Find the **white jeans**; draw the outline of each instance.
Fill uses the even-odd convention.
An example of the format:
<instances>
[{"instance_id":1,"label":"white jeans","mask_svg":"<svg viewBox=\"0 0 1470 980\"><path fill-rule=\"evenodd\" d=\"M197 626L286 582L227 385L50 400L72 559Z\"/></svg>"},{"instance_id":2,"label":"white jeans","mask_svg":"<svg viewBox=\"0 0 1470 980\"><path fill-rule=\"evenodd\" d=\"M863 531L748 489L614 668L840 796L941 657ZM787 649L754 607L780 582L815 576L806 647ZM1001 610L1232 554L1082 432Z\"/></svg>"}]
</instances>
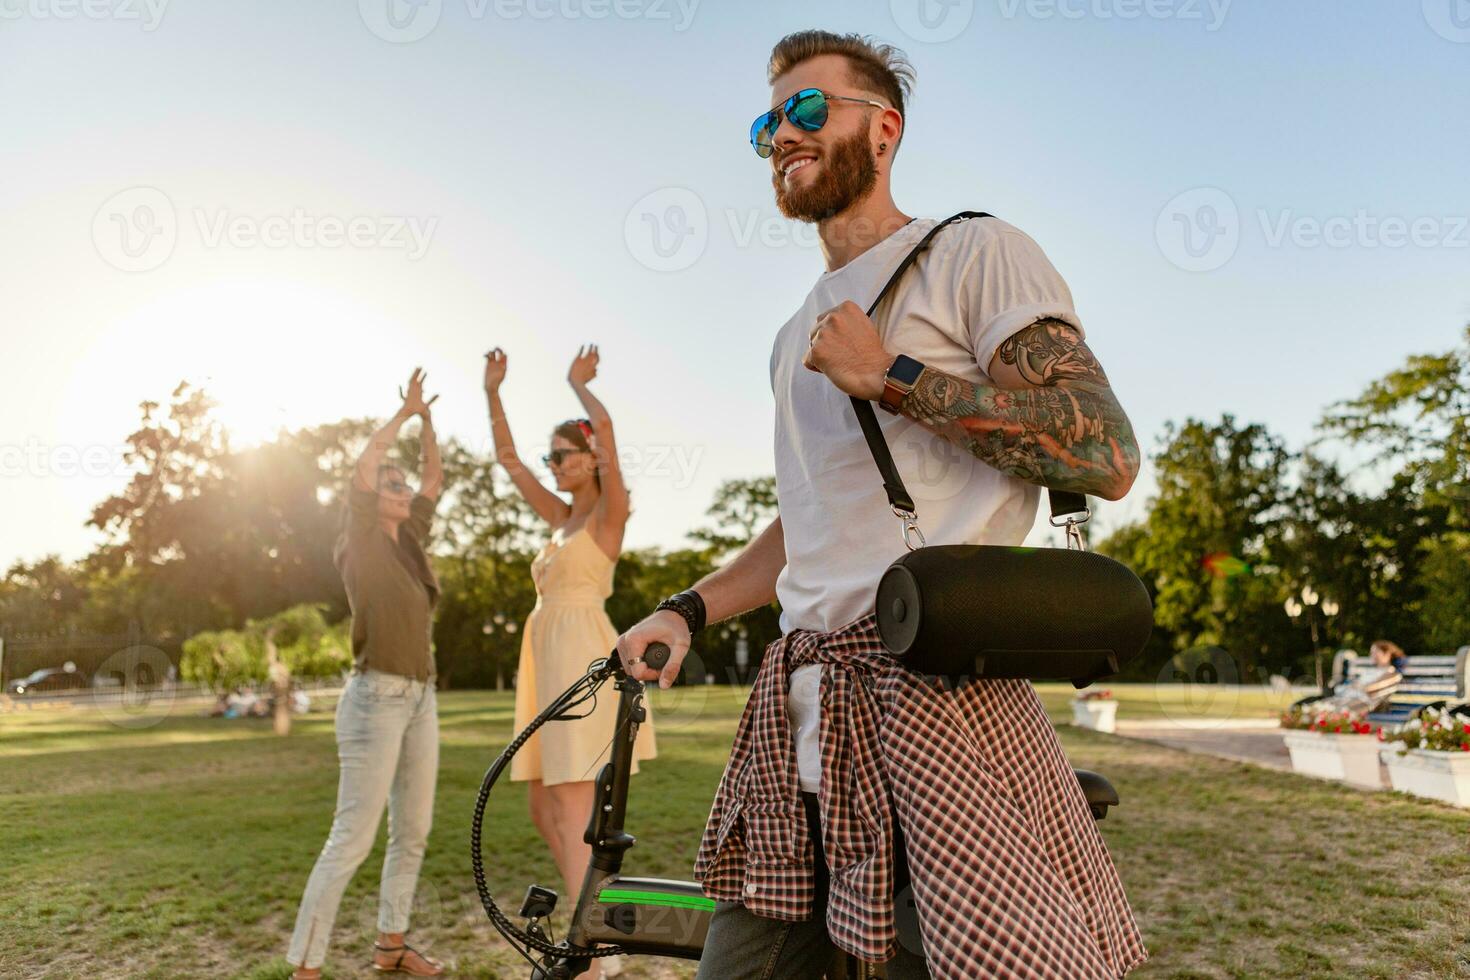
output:
<instances>
[{"instance_id":1,"label":"white jeans","mask_svg":"<svg viewBox=\"0 0 1470 980\"><path fill-rule=\"evenodd\" d=\"M340 765L338 799L331 830L306 885L287 958L293 966L319 967L325 959L330 933L345 888L374 845L385 802L389 811L388 845L382 871L377 928L383 932L405 932L431 823L438 764L438 730L434 687L404 676L369 670L351 675L336 708L335 727Z\"/></svg>"}]
</instances>

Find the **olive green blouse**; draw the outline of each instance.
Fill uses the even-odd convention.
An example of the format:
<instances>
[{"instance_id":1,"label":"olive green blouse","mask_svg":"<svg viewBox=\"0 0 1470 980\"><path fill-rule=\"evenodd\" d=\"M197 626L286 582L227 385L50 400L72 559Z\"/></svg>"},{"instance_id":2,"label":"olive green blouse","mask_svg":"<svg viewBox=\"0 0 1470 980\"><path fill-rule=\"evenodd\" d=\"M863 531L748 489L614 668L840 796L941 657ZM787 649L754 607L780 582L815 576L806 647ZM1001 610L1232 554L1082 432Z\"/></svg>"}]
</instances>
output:
<instances>
[{"instance_id":1,"label":"olive green blouse","mask_svg":"<svg viewBox=\"0 0 1470 980\"><path fill-rule=\"evenodd\" d=\"M436 505L433 499L417 494L410 503L410 517L399 525L397 542L379 524L377 493L360 489L352 479L347 490L346 524L334 548L334 561L341 574L351 610L351 641L357 670L373 669L429 682L436 674L432 650L432 614L441 590L424 549Z\"/></svg>"}]
</instances>

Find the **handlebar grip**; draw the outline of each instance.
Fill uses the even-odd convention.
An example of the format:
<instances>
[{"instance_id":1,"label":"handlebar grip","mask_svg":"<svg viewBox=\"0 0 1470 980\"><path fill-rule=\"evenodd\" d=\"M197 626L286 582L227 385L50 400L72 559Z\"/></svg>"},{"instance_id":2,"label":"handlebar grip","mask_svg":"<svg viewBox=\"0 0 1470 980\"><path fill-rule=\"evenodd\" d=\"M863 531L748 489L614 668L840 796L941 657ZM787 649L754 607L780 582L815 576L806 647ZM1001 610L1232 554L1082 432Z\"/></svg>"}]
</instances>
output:
<instances>
[{"instance_id":1,"label":"handlebar grip","mask_svg":"<svg viewBox=\"0 0 1470 980\"><path fill-rule=\"evenodd\" d=\"M662 642L653 642L648 645L643 654L643 660L651 668L657 671L662 671L671 654L670 648Z\"/></svg>"}]
</instances>

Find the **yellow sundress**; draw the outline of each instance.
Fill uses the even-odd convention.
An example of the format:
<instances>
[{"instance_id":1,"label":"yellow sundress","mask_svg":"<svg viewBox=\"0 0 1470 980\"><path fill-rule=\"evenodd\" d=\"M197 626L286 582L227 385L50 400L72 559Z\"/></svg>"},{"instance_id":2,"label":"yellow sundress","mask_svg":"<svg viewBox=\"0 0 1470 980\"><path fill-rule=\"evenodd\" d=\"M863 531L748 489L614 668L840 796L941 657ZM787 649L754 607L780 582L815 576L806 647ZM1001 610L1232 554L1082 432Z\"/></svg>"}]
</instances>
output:
<instances>
[{"instance_id":1,"label":"yellow sundress","mask_svg":"<svg viewBox=\"0 0 1470 980\"><path fill-rule=\"evenodd\" d=\"M533 717L585 673L590 662L612 652L618 635L603 605L612 592L615 561L605 554L585 525L563 539L557 531L531 562L538 599L524 626L517 678L514 726L518 733ZM610 681L598 690L596 709L587 717L569 721L551 721L541 727L512 759L510 779L514 781L541 779L545 785L593 780L609 758L616 720L618 694ZM648 714L635 739L632 772L638 772L638 760L655 758L656 748L651 707L645 699ZM576 714L587 714L591 702L573 709Z\"/></svg>"}]
</instances>

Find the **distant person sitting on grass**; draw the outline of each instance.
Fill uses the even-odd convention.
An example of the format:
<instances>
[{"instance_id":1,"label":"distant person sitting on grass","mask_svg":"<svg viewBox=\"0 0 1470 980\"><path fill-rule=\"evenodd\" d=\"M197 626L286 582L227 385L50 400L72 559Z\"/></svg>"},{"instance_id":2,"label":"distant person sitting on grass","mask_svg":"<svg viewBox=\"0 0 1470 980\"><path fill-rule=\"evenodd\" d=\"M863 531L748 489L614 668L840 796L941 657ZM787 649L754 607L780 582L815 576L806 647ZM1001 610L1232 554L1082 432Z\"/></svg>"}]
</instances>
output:
<instances>
[{"instance_id":1,"label":"distant person sitting on grass","mask_svg":"<svg viewBox=\"0 0 1470 980\"><path fill-rule=\"evenodd\" d=\"M1341 682L1330 695L1309 703L1306 707L1314 715L1343 712L1360 719L1389 701L1403 680L1399 667L1406 659L1404 652L1395 642L1381 639L1373 643L1370 650L1373 666L1352 679Z\"/></svg>"},{"instance_id":2,"label":"distant person sitting on grass","mask_svg":"<svg viewBox=\"0 0 1470 980\"><path fill-rule=\"evenodd\" d=\"M442 965L418 953L404 939L432 819L439 751L434 661L430 643L433 613L441 589L423 549L442 484L442 472L421 371L415 370L396 416L373 435L355 467L347 493L344 529L333 552L352 611L351 636L355 665L336 709L335 730L341 769L336 809L331 828L306 885L287 956L296 980L319 978L340 900L354 873L373 848L385 803L389 811L388 845L381 876L378 929L371 966L377 971L432 976L443 972ZM415 415L421 416L422 484L416 495L400 468L384 461L403 424Z\"/></svg>"}]
</instances>

